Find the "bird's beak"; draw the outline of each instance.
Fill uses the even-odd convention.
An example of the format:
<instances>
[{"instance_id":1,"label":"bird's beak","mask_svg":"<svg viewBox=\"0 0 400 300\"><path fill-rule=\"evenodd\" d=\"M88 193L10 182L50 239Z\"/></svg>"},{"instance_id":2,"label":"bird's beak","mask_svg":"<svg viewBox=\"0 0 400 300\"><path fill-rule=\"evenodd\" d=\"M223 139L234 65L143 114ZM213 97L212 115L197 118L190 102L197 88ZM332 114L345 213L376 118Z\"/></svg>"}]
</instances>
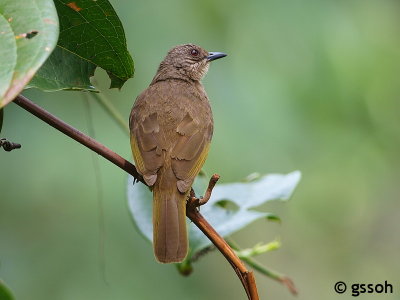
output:
<instances>
[{"instance_id":1,"label":"bird's beak","mask_svg":"<svg viewBox=\"0 0 400 300\"><path fill-rule=\"evenodd\" d=\"M207 61L212 61L227 56L227 54L220 52L209 52L209 55L207 57Z\"/></svg>"}]
</instances>

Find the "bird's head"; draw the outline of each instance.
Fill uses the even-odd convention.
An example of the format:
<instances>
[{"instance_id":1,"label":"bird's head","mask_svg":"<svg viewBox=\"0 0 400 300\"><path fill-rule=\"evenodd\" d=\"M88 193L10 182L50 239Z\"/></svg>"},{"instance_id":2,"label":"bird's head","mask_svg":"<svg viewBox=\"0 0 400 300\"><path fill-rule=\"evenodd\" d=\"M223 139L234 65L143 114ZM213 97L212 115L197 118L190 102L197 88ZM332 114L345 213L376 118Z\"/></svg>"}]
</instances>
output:
<instances>
[{"instance_id":1,"label":"bird's head","mask_svg":"<svg viewBox=\"0 0 400 300\"><path fill-rule=\"evenodd\" d=\"M196 81L200 81L208 71L209 63L214 60L220 58L225 57L226 53L216 52L208 52L199 46L192 44L186 44L182 45L179 45L171 49L160 65L159 71L167 71L172 78L174 77L182 79L188 79Z\"/></svg>"}]
</instances>

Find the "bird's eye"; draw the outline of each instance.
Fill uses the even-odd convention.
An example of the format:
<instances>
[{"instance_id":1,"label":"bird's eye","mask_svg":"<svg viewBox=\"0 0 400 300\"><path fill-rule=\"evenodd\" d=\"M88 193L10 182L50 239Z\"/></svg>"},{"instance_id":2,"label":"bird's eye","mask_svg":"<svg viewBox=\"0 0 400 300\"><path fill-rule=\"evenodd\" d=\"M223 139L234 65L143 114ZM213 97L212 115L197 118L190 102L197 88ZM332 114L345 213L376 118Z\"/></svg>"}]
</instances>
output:
<instances>
[{"instance_id":1,"label":"bird's eye","mask_svg":"<svg viewBox=\"0 0 400 300\"><path fill-rule=\"evenodd\" d=\"M197 57L199 55L199 51L196 49L192 49L190 52L190 53L193 57Z\"/></svg>"}]
</instances>

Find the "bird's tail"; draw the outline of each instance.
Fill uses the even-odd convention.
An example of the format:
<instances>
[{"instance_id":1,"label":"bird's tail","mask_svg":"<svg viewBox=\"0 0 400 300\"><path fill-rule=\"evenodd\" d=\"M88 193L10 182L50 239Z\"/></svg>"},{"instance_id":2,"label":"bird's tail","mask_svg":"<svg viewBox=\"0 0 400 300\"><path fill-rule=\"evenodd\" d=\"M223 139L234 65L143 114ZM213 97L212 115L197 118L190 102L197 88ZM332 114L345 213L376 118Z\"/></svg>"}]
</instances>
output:
<instances>
[{"instance_id":1,"label":"bird's tail","mask_svg":"<svg viewBox=\"0 0 400 300\"><path fill-rule=\"evenodd\" d=\"M160 263L168 263L181 262L186 257L188 249L188 244L186 224L186 199L187 195L179 192L176 185L176 179L174 180L175 184L164 184L163 175L160 173L161 177L153 189L153 244L155 256Z\"/></svg>"}]
</instances>

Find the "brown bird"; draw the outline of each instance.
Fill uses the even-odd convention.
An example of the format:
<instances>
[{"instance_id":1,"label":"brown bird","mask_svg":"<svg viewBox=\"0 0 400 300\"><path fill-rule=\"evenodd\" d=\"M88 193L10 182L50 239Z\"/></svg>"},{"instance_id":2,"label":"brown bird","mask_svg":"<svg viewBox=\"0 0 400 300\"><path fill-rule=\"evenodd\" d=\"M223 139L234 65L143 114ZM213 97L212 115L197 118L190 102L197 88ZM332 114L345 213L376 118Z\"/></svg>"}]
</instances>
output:
<instances>
[{"instance_id":1,"label":"brown bird","mask_svg":"<svg viewBox=\"0 0 400 300\"><path fill-rule=\"evenodd\" d=\"M149 87L138 96L135 102L130 115L130 128L131 146L137 169L153 192L153 244L155 256L160 263L180 262L187 256L188 244L186 224L186 200L193 182L204 163L208 153L213 131L213 118L208 98L203 86L200 81L208 70L210 61L227 56L219 52L208 52L192 43L173 47L161 63L156 74Z\"/></svg>"}]
</instances>

